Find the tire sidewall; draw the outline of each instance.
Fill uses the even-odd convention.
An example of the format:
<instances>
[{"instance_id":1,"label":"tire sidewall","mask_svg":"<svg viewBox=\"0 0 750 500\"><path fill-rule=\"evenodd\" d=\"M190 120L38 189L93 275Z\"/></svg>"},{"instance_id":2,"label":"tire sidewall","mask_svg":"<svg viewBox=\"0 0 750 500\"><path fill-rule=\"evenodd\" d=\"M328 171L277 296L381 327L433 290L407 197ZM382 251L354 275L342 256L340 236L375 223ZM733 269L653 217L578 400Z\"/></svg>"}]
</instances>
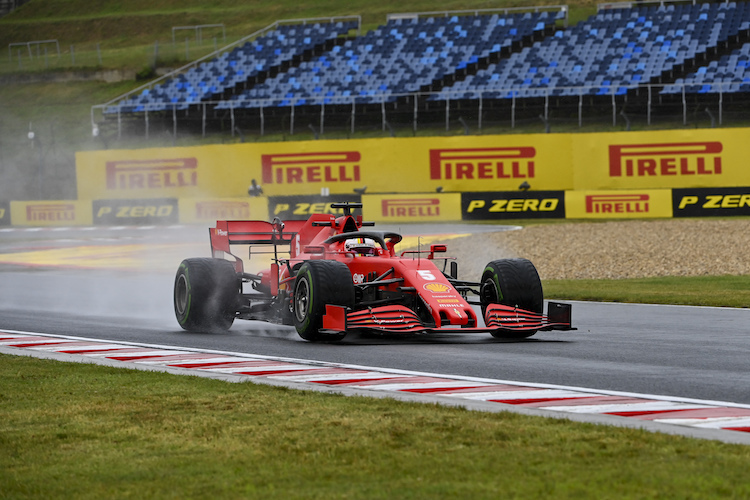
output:
<instances>
[{"instance_id":1,"label":"tire sidewall","mask_svg":"<svg viewBox=\"0 0 750 500\"><path fill-rule=\"evenodd\" d=\"M482 276L480 284L481 299L481 308L483 316L484 316L488 303L500 303L503 297L496 268L491 262L484 270ZM497 302L490 300L485 301L485 287L494 285L494 298Z\"/></svg>"},{"instance_id":2,"label":"tire sidewall","mask_svg":"<svg viewBox=\"0 0 750 500\"><path fill-rule=\"evenodd\" d=\"M314 301L315 293L311 269L306 263L300 269L295 280L294 295L294 305L295 307L293 317L294 325L297 331L308 331L315 326L311 323L315 320ZM307 285L307 302L303 321L299 321L297 311L297 294L303 280Z\"/></svg>"},{"instance_id":3,"label":"tire sidewall","mask_svg":"<svg viewBox=\"0 0 750 500\"><path fill-rule=\"evenodd\" d=\"M193 299L189 268L187 262L183 261L178 268L177 274L175 280L173 299L174 310L176 318L181 327L188 329L192 326L190 311L192 306ZM184 309L178 305L178 300L182 301L182 297L178 297L178 292L181 296L184 292Z\"/></svg>"}]
</instances>

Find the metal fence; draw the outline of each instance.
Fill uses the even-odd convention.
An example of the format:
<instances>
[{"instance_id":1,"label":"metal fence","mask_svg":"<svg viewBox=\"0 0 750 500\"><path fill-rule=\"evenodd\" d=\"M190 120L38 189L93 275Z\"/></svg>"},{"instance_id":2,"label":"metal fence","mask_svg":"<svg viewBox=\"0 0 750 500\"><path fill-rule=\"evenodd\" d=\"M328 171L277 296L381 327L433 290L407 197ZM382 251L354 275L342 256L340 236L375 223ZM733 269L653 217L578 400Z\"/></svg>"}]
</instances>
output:
<instances>
[{"instance_id":1,"label":"metal fence","mask_svg":"<svg viewBox=\"0 0 750 500\"><path fill-rule=\"evenodd\" d=\"M254 108L234 107L231 100L228 107L218 107L219 101L207 101L181 109L177 103L165 109L152 107L137 113L117 112L104 114L102 105L91 111L94 130L106 129L108 134L120 138L124 135L146 139L165 132L175 138L183 135L204 137L217 134L245 139L249 136L262 137L269 134L298 135L311 134L317 139L334 132L351 136L359 132L380 132L386 135L415 135L428 129L439 132L477 134L497 129L548 132L582 130L594 125L615 130L645 129L666 126L699 126L703 127L734 126L750 121L750 92L730 92L731 83L713 83L711 92L695 93L695 85L667 84L628 87L613 86L603 93L601 87L586 87L535 89L535 96L517 97L530 89L509 88L491 92L476 92L473 99L464 98L466 93L430 92L368 96L366 103L361 97L352 97L334 104L296 105L293 98L290 106L278 107L269 99L268 105ZM510 98L496 98L497 92Z\"/></svg>"}]
</instances>

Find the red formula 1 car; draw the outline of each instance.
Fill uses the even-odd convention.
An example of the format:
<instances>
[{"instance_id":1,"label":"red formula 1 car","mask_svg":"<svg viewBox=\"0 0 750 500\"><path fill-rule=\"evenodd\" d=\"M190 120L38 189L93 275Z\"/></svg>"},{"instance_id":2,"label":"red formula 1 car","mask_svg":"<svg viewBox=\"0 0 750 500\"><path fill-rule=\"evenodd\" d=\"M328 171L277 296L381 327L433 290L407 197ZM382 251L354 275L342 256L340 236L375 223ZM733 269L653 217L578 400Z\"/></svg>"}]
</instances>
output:
<instances>
[{"instance_id":1,"label":"red formula 1 car","mask_svg":"<svg viewBox=\"0 0 750 500\"><path fill-rule=\"evenodd\" d=\"M446 245L432 244L428 250L408 251L397 254L394 247L402 238L401 234L365 229L375 225L351 214L361 203L333 203L331 207L342 211L344 215L313 215L306 221L218 221L210 231L212 258L190 258L180 264L174 283L174 309L179 324L187 331L212 331L229 329L235 319L261 320L294 326L301 337L310 341L333 341L342 339L350 331L390 334L466 333L487 332L497 338L524 338L542 330L571 330L571 305L549 302L547 315L543 314L542 286L535 267L526 259L502 259L488 263L479 282L458 280L456 260L435 255L446 252ZM243 261L231 251L239 245L249 245L249 256L264 254L272 256L270 269L254 274L245 272ZM472 305L480 305L483 317L479 319Z\"/></svg>"}]
</instances>

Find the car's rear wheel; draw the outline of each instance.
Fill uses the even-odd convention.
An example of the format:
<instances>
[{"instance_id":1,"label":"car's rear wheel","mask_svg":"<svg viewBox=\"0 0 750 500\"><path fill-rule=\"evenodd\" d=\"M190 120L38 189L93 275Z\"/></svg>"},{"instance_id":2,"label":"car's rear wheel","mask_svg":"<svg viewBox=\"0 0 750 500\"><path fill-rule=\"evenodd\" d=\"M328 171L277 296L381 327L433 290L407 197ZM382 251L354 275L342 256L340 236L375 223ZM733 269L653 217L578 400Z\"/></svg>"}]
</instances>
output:
<instances>
[{"instance_id":1,"label":"car's rear wheel","mask_svg":"<svg viewBox=\"0 0 750 500\"><path fill-rule=\"evenodd\" d=\"M296 275L293 298L293 321L298 334L304 339L310 341L336 341L344 338L347 332L339 332L333 333L321 332L323 317L325 313L326 304L350 307L354 304L354 288L350 272L346 265L337 261L316 260L305 262L299 269Z\"/></svg>"},{"instance_id":2,"label":"car's rear wheel","mask_svg":"<svg viewBox=\"0 0 750 500\"><path fill-rule=\"evenodd\" d=\"M226 331L232 326L236 313L240 290L240 281L232 263L225 260L209 258L193 258L183 260L178 269L175 278L173 300L176 318L181 327L188 331L205 332Z\"/></svg>"},{"instance_id":3,"label":"car's rear wheel","mask_svg":"<svg viewBox=\"0 0 750 500\"><path fill-rule=\"evenodd\" d=\"M541 281L534 265L528 259L502 259L488 263L481 278L480 299L483 317L489 304L501 304L538 313L543 313L543 293ZM491 332L494 337L501 338L523 338L532 336L536 331L509 332L504 331Z\"/></svg>"}]
</instances>

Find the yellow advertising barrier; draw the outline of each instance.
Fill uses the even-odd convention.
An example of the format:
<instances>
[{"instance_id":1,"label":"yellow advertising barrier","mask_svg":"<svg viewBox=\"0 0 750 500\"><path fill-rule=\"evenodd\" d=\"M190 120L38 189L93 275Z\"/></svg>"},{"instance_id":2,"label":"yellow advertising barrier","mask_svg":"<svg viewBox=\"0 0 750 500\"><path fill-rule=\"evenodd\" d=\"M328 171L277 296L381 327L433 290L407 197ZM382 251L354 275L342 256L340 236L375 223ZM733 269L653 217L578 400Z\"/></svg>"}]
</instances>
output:
<instances>
[{"instance_id":1,"label":"yellow advertising barrier","mask_svg":"<svg viewBox=\"0 0 750 500\"><path fill-rule=\"evenodd\" d=\"M563 190L573 188L570 141L567 135L537 135L368 139L222 145L176 148L80 152L76 155L79 199L191 198L210 197L234 198L245 196L253 179L261 186L265 195L276 196L319 194L322 189L334 194L349 194L362 189L374 192L434 192L439 188L445 191L514 191L524 182L536 190Z\"/></svg>"},{"instance_id":2,"label":"yellow advertising barrier","mask_svg":"<svg viewBox=\"0 0 750 500\"><path fill-rule=\"evenodd\" d=\"M748 128L582 134L549 134L336 140L199 146L176 148L79 152L76 157L79 199L214 198L240 199L248 196L248 189L254 180L266 196L351 195L355 193L511 192L526 189L531 191L620 190L750 186L750 169L745 167L746 158L750 156L750 143L746 140Z\"/></svg>"},{"instance_id":3,"label":"yellow advertising barrier","mask_svg":"<svg viewBox=\"0 0 750 500\"><path fill-rule=\"evenodd\" d=\"M218 220L269 220L268 203L266 198L203 198L201 199L182 199L178 200L179 206L180 222L187 224L199 223L204 224L213 224Z\"/></svg>"},{"instance_id":4,"label":"yellow advertising barrier","mask_svg":"<svg viewBox=\"0 0 750 500\"><path fill-rule=\"evenodd\" d=\"M403 194L381 195L366 195L362 196L363 210L363 218L368 221L383 222L431 222L458 221L462 219L460 193L446 194L439 194Z\"/></svg>"},{"instance_id":5,"label":"yellow advertising barrier","mask_svg":"<svg viewBox=\"0 0 750 500\"><path fill-rule=\"evenodd\" d=\"M247 191L252 179L259 175L259 171L248 164L246 148L241 145L211 145L195 147L128 150L111 150L76 153L78 192L79 199L121 199L166 198L234 197L247 196Z\"/></svg>"},{"instance_id":6,"label":"yellow advertising barrier","mask_svg":"<svg viewBox=\"0 0 750 500\"><path fill-rule=\"evenodd\" d=\"M15 226L69 226L92 225L93 221L92 210L92 205L90 201L69 201L10 201L11 224Z\"/></svg>"},{"instance_id":7,"label":"yellow advertising barrier","mask_svg":"<svg viewBox=\"0 0 750 500\"><path fill-rule=\"evenodd\" d=\"M663 190L611 191L569 191L565 193L565 200L566 218L575 219L592 218L596 219L643 218L667 218L672 217L672 192L668 188Z\"/></svg>"},{"instance_id":8,"label":"yellow advertising barrier","mask_svg":"<svg viewBox=\"0 0 750 500\"><path fill-rule=\"evenodd\" d=\"M599 189L641 189L743 186L750 186L750 170L746 166L749 150L747 129L706 129L702 130L682 130L571 135L576 190Z\"/></svg>"}]
</instances>

